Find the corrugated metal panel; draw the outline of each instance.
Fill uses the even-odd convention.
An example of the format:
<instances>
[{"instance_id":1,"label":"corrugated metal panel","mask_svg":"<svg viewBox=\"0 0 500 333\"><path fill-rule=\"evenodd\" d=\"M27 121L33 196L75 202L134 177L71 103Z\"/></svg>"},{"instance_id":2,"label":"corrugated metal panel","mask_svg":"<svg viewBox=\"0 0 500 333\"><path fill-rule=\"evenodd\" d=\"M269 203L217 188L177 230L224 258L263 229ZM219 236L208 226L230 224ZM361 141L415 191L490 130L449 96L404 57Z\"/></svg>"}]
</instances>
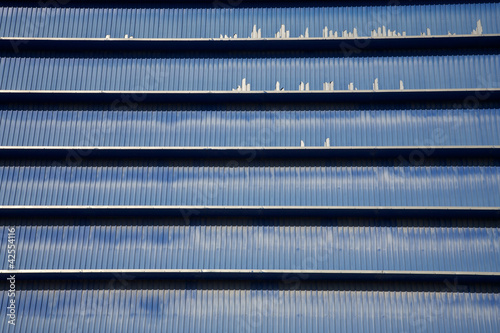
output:
<instances>
[{"instance_id":1,"label":"corrugated metal panel","mask_svg":"<svg viewBox=\"0 0 500 333\"><path fill-rule=\"evenodd\" d=\"M108 105L95 107L85 105L29 107L4 107L0 112L0 146L124 146L205 147L209 146L236 147L299 147L302 139L306 146L323 146L326 138L330 138L330 146L389 146L436 145L500 145L500 111L496 105L479 109L457 109L447 105L421 106L393 106L389 109L375 108L360 109L351 107L336 106L331 108L314 105L283 105L249 106L206 105L198 106L176 105L155 105L144 107L139 106L133 111L115 111Z\"/></svg>"},{"instance_id":2,"label":"corrugated metal panel","mask_svg":"<svg viewBox=\"0 0 500 333\"><path fill-rule=\"evenodd\" d=\"M379 57L325 57L307 58L291 57L269 58L47 58L20 58L2 57L0 63L0 89L7 90L135 90L142 91L185 90L231 90L242 84L242 79L246 78L252 90L275 90L277 80L285 90L299 90L300 81L309 82L311 90L323 90L323 83L333 81L337 90L347 90L350 82L354 83L354 88L362 90L372 90L375 78L379 78L379 89L399 89L400 79L406 89L496 88L500 88L500 55L495 54L482 55L403 56Z\"/></svg>"},{"instance_id":3,"label":"corrugated metal panel","mask_svg":"<svg viewBox=\"0 0 500 333\"><path fill-rule=\"evenodd\" d=\"M319 225L316 219L252 219L243 217L236 220L229 218L205 219L193 218L188 226L183 219L155 220L71 220L54 224L54 220L39 220L24 222L3 221L6 225L15 226L17 251L16 269L249 269L314 270L379 270L436 271L500 272L500 229L495 222L487 223L480 220L394 220L321 219ZM0 226L2 241L7 239L7 226ZM6 260L0 269L8 269Z\"/></svg>"},{"instance_id":4,"label":"corrugated metal panel","mask_svg":"<svg viewBox=\"0 0 500 333\"><path fill-rule=\"evenodd\" d=\"M312 206L352 206L359 214L360 206L415 206L435 219L415 220L370 219L258 218L144 218L83 219L69 207L67 218L22 221L17 218L0 220L0 247L5 246L6 225L16 226L17 268L117 268L302 269L417 270L500 272L500 228L496 219L440 220L424 206L463 207L500 207L500 165L498 159L426 159L409 166L399 159L355 160L340 159L232 161L226 160L81 160L78 151L69 152L67 160L0 160L0 205L78 205L95 205L101 210L115 215L109 205L118 205L125 215L124 205L144 205L158 210L158 206L213 205L221 211L232 205L264 207L297 205L302 214L311 214ZM109 281L23 281L21 272L16 285L17 327L8 326L5 315L0 316L0 332L185 332L500 332L500 287L469 277L470 284L391 281L366 283L329 282L317 283L284 277L281 283L220 281L209 282L135 281L133 276L119 276ZM462 106L325 107L315 105L251 106L191 106L151 105L124 112L117 105L19 108L12 106L0 108L0 145L185 146L298 146L302 139L309 146L322 146L327 137L333 145L421 145L498 144L500 124L499 108L493 104L470 110L466 99ZM108 54L87 52L81 55L45 52L1 55L0 62L0 89L39 90L232 90L245 77L253 90L274 90L276 80L287 90L297 90L300 81L309 82L312 90L321 90L323 82L334 80L336 90L346 90L350 81L359 89L372 89L373 80L378 77L380 89L398 89L402 79L406 89L500 88L500 56L496 50L437 52L364 53L353 58L336 53L281 53L201 54L198 58L177 52L177 59L151 53ZM310 35L320 37L324 26L337 31L357 29L362 36L381 26L416 36L430 27L432 34L470 34L480 18L485 34L500 33L500 3L406 6L364 6L315 8L91 8L87 5L77 8L0 8L0 36L73 37L149 37L154 38L217 37L221 34L248 36L254 23L270 38L284 23L292 36L300 36L308 26ZM8 304L7 290L0 292L0 304ZM38 279L60 278L42 273ZM17 207L28 215L30 209Z\"/></svg>"},{"instance_id":5,"label":"corrugated metal panel","mask_svg":"<svg viewBox=\"0 0 500 333\"><path fill-rule=\"evenodd\" d=\"M273 37L283 23L290 32L290 37L297 37L304 33L307 26L311 37L322 37L322 31L325 26L341 35L344 30L351 32L356 27L360 36L370 36L370 31L383 26L401 33L405 30L408 35L419 35L430 28L433 35L445 35L449 33L470 34L476 27L477 20L481 19L485 34L500 33L500 25L497 18L500 17L500 5L495 3L439 5L397 6L310 7L304 8L217 8L216 3L208 2L209 8L181 8L159 9L137 8L55 8L45 6L41 8L19 8L5 7L0 9L0 35L5 36L38 37L87 37L102 38L109 34L113 37L123 37L127 34L136 38L217 38L222 34L231 36L236 33L241 38L250 37L253 25L262 29L262 37L266 38ZM227 7L237 7L227 3Z\"/></svg>"},{"instance_id":6,"label":"corrugated metal panel","mask_svg":"<svg viewBox=\"0 0 500 333\"><path fill-rule=\"evenodd\" d=\"M120 162L116 161L106 162L70 161L64 161L71 166L62 166L57 162L21 162L12 161L2 162L0 169L0 204L5 205L167 205L290 206L500 206L500 168L495 161L483 166L404 166L376 166L374 162L352 162L318 161L268 162L256 163L251 166L242 166L236 161L208 163L202 166L197 162L140 161ZM381 165L388 163L376 162Z\"/></svg>"},{"instance_id":7,"label":"corrugated metal panel","mask_svg":"<svg viewBox=\"0 0 500 333\"><path fill-rule=\"evenodd\" d=\"M21 285L16 298L18 306L18 323L15 332L231 332L414 332L498 332L500 328L500 294L496 287L457 286L449 282L425 287L414 284L407 285L404 289L385 285L374 290L371 284L310 283L291 281L283 283L179 283L116 280L98 283L38 282ZM2 332L8 331L7 316L0 316L0 325ZM0 301L5 305L7 291L0 293Z\"/></svg>"}]
</instances>

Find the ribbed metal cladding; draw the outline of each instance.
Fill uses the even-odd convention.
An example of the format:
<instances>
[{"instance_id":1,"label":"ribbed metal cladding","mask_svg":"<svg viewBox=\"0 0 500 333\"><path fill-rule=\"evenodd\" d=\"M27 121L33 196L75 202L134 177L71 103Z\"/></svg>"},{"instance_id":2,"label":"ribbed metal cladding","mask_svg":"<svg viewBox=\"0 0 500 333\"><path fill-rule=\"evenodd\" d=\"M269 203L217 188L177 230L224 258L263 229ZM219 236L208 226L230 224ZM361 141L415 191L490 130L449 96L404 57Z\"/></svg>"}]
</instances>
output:
<instances>
[{"instance_id":1,"label":"ribbed metal cladding","mask_svg":"<svg viewBox=\"0 0 500 333\"><path fill-rule=\"evenodd\" d=\"M497 221L467 220L407 219L293 219L243 218L192 218L187 226L184 219L126 220L63 220L58 223L52 220L2 221L6 225L15 226L17 235L17 269L255 269L284 270L371 270L500 272L500 230ZM7 238L7 226L0 228L1 237ZM8 269L6 261L0 269Z\"/></svg>"},{"instance_id":2,"label":"ribbed metal cladding","mask_svg":"<svg viewBox=\"0 0 500 333\"><path fill-rule=\"evenodd\" d=\"M310 82L310 90L323 90L323 83L333 81L336 90L347 90L350 83L354 83L354 89L365 90L372 90L375 78L379 79L379 89L400 90L400 79L406 89L495 88L500 88L500 56L496 54L467 54L461 55L418 56L314 57L307 58L295 57L240 58L167 58L41 57L1 57L0 62L0 90L118 90L141 91L202 91L219 90L230 91L242 83L244 77L253 90L275 90L277 80L285 90L299 90L300 82Z\"/></svg>"},{"instance_id":3,"label":"ribbed metal cladding","mask_svg":"<svg viewBox=\"0 0 500 333\"><path fill-rule=\"evenodd\" d=\"M19 284L21 288L17 297L19 306L19 322L24 324L15 327L18 332L210 332L399 332L406 330L432 332L498 332L500 328L498 321L500 298L497 287L487 286L457 286L450 282L433 285L407 284L404 289L387 285L375 286L371 284L313 283L290 281L282 283L214 283L192 282L183 283L116 280L97 283L80 283L60 281ZM0 325L5 333L6 316L0 316ZM5 305L6 293L0 293L0 301Z\"/></svg>"},{"instance_id":4,"label":"ribbed metal cladding","mask_svg":"<svg viewBox=\"0 0 500 333\"><path fill-rule=\"evenodd\" d=\"M238 162L232 161L199 166L177 162L82 162L82 165L58 166L59 162L50 163L10 162L0 164L0 181L2 186L0 201L1 205L165 205L266 206L483 206L500 207L500 168L496 162L482 166L375 166L370 162L362 166L350 162L336 164L332 162L298 161L288 164L280 162L269 164L265 162L251 166L238 166Z\"/></svg>"},{"instance_id":5,"label":"ribbed metal cladding","mask_svg":"<svg viewBox=\"0 0 500 333\"><path fill-rule=\"evenodd\" d=\"M43 37L25 49L5 48L12 40L3 39L0 63L0 148L0 229L0 248L7 248L8 226L16 229L16 327L9 327L5 313L0 316L1 332L500 332L500 228L498 210L500 203L500 113L498 99L488 99L488 89L500 89L500 58L498 45L485 45L500 35L500 3L398 5L265 3L219 8L217 1L191 5L155 3L118 4L90 1L81 6L8 5L0 8L0 37ZM399 38L378 38L369 49L342 52L346 39L277 41L212 41L222 35L248 38L255 24L265 38L273 37L283 23L292 37L300 37L308 27L310 37L323 37L323 29L369 36L380 27L415 37L430 31L413 46L409 37L401 49L389 46ZM323 83L333 81L335 93L298 92L300 82L309 83L310 90L323 90ZM276 147L257 157L238 156L244 147ZM245 79L255 94L231 93ZM123 147L176 147L176 155L167 155L175 149L119 149ZM410 146L420 146L421 159L411 160ZM133 42L123 37L180 39ZM11 273L6 257L0 264L1 276ZM341 156L333 154L348 146L362 147ZM9 292L0 292L0 307L5 310ZM90 156L81 151L91 145L100 155ZM145 93L127 105L132 90ZM285 91L298 93L273 93L277 80ZM358 92L342 93L351 82ZM435 145L440 153L435 155L424 147ZM480 19L483 32L472 35ZM51 40L47 37L69 37L77 40ZM466 36L431 38L449 33ZM358 45L361 39L351 38L348 45Z\"/></svg>"},{"instance_id":6,"label":"ribbed metal cladding","mask_svg":"<svg viewBox=\"0 0 500 333\"><path fill-rule=\"evenodd\" d=\"M36 105L20 107L5 107L0 112L0 146L88 146L225 147L298 147L302 139L306 146L323 146L326 138L330 138L331 146L476 145L500 145L500 111L496 104L475 109L454 108L450 105L438 105L374 107L356 108L341 105L327 107L320 105L267 105L262 107L243 105L230 106L224 105L174 105L137 106L135 110L119 111L108 105L97 106L79 105L51 106L40 108Z\"/></svg>"},{"instance_id":7,"label":"ribbed metal cladding","mask_svg":"<svg viewBox=\"0 0 500 333\"><path fill-rule=\"evenodd\" d=\"M470 34L476 27L476 22L481 19L484 32L489 34L500 33L500 26L497 19L500 15L499 3L399 6L377 6L278 8L219 8L216 2L207 2L207 8L173 8L169 9L151 8L53 8L47 5L43 8L31 7L3 7L0 12L0 35L8 37L57 37L102 38L109 34L112 38L122 38L126 34L135 38L219 38L220 34L232 36L236 33L240 39L250 37L253 25L262 30L262 37L267 38L273 37L283 23L290 32L290 37L300 37L308 27L310 37L322 37L322 31L325 26L341 35L344 30L351 32L356 28L360 36L370 36L372 30L384 27L401 33L406 30L407 35L420 35L430 28L432 35L445 35L449 32L459 34ZM221 1L222 6L234 7L230 3Z\"/></svg>"}]
</instances>

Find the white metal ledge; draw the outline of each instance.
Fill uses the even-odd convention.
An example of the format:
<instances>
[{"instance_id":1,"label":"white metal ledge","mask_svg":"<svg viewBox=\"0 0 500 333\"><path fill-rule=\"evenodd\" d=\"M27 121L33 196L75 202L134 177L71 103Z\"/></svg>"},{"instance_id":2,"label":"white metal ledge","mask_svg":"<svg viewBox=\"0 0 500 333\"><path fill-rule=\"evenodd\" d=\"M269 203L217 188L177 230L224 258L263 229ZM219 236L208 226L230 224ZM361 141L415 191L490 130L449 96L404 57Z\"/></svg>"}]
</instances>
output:
<instances>
[{"instance_id":1,"label":"white metal ledge","mask_svg":"<svg viewBox=\"0 0 500 333\"><path fill-rule=\"evenodd\" d=\"M447 281L492 282L500 282L500 272L433 271L396 271L374 270L286 270L220 269L56 269L38 270L0 270L0 278L4 278L14 274L17 279L120 279L128 280L141 279L214 279L221 280L226 279L235 280L280 280L284 281L291 280L320 280L397 281Z\"/></svg>"},{"instance_id":2,"label":"white metal ledge","mask_svg":"<svg viewBox=\"0 0 500 333\"><path fill-rule=\"evenodd\" d=\"M319 90L303 91L294 90L286 91L173 91L123 91L81 90L0 90L0 102L31 102L35 101L44 102L113 102L119 103L126 98L139 96L141 103L154 102L238 102L254 103L265 102L285 102L289 103L296 102L348 102L365 103L380 102L384 103L388 101L395 102L448 101L458 101L474 105L486 101L498 100L500 96L500 88L473 88L469 89L433 89L375 90L346 90L324 91Z\"/></svg>"},{"instance_id":3,"label":"white metal ledge","mask_svg":"<svg viewBox=\"0 0 500 333\"><path fill-rule=\"evenodd\" d=\"M434 217L432 218L445 217L500 218L500 207L480 207L466 206L462 207L452 206L448 207L442 206L192 206L188 205L184 206L79 206L9 206L2 205L0 209L0 216L6 217L73 216L101 216L125 217L140 216L171 216L182 217L188 220L190 217L205 216L315 216L338 217Z\"/></svg>"},{"instance_id":4,"label":"white metal ledge","mask_svg":"<svg viewBox=\"0 0 500 333\"><path fill-rule=\"evenodd\" d=\"M294 147L287 146L281 147L241 147L171 147L105 146L6 146L0 147L0 158L64 158L75 155L70 152L75 152L80 159L95 158L235 158L369 158L394 158L403 157L408 158L415 157L419 162L423 158L452 157L500 157L500 146L496 145L461 145L459 146L334 146L326 147L322 146Z\"/></svg>"},{"instance_id":5,"label":"white metal ledge","mask_svg":"<svg viewBox=\"0 0 500 333\"><path fill-rule=\"evenodd\" d=\"M78 51L99 50L124 51L153 50L175 52L181 51L202 50L217 52L240 50L248 51L283 50L296 50L304 52L319 50L330 50L343 52L353 55L364 50L379 49L452 48L477 47L496 47L500 41L500 34L484 34L480 35L465 34L461 35L441 35L423 36L419 35L403 36L379 36L373 37L369 36L347 37L317 37L301 38L297 37L283 38L144 38L91 38L0 37L0 49L7 51L49 50L62 51Z\"/></svg>"}]
</instances>

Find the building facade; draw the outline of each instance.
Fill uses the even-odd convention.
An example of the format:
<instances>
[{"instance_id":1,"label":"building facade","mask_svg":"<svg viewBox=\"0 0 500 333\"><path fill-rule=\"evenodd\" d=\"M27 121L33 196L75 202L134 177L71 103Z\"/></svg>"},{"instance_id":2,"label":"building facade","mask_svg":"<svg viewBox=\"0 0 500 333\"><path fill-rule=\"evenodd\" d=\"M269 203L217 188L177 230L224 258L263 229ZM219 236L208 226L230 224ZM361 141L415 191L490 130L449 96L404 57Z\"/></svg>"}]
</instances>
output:
<instances>
[{"instance_id":1,"label":"building facade","mask_svg":"<svg viewBox=\"0 0 500 333\"><path fill-rule=\"evenodd\" d=\"M346 2L184 1L55 1L47 2L0 1L0 254L0 275L6 282L1 294L0 332L500 332L500 106L500 2Z\"/></svg>"}]
</instances>

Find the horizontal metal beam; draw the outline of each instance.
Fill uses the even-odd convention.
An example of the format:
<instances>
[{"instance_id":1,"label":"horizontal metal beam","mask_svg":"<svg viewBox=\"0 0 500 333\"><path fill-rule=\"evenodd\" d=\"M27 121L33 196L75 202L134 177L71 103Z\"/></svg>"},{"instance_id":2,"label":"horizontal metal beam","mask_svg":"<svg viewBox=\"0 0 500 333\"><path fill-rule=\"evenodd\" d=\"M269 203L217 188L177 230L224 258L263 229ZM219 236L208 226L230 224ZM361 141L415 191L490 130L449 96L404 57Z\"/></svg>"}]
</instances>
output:
<instances>
[{"instance_id":1,"label":"horizontal metal beam","mask_svg":"<svg viewBox=\"0 0 500 333\"><path fill-rule=\"evenodd\" d=\"M246 280L271 280L294 281L306 280L369 281L451 281L474 282L500 282L500 272L466 272L444 271L395 271L373 270L262 270L240 269L81 269L64 269L62 270L0 270L0 278L4 279L12 275L17 279L23 279L27 280L34 279L40 280L47 279L121 279L125 280L144 279L175 279Z\"/></svg>"},{"instance_id":2,"label":"horizontal metal beam","mask_svg":"<svg viewBox=\"0 0 500 333\"><path fill-rule=\"evenodd\" d=\"M188 222L190 217L207 216L293 216L348 217L410 217L414 218L421 217L443 218L448 217L475 218L500 218L500 207L480 207L406 206L0 206L0 217L34 217L47 216L56 217L60 216L115 217L175 216L185 218Z\"/></svg>"},{"instance_id":3,"label":"horizontal metal beam","mask_svg":"<svg viewBox=\"0 0 500 333\"><path fill-rule=\"evenodd\" d=\"M436 48L497 47L500 43L500 34L487 34L483 35L451 35L390 37L322 38L289 38L285 39L273 38L261 38L257 39L249 38L226 39L216 38L84 38L45 38L23 37L0 37L0 50L7 51L65 51L63 52L98 50L121 51L137 51L144 50L168 52L189 51L202 51L221 52L242 50L247 51L271 51L288 50L311 51L326 50L342 52L349 56L357 54L365 50L380 49L410 49L423 48L427 49Z\"/></svg>"},{"instance_id":4,"label":"horizontal metal beam","mask_svg":"<svg viewBox=\"0 0 500 333\"><path fill-rule=\"evenodd\" d=\"M450 157L500 157L500 146L493 145L489 146L347 146L325 147L187 147L108 147L82 146L14 146L0 147L0 158L73 158L77 155L80 159L103 158L236 158L359 158L395 158L402 157L406 159L413 159L419 162L427 158Z\"/></svg>"},{"instance_id":5,"label":"horizontal metal beam","mask_svg":"<svg viewBox=\"0 0 500 333\"><path fill-rule=\"evenodd\" d=\"M352 102L359 103L412 101L416 102L447 101L458 101L469 104L476 104L482 101L498 100L500 96L500 88L479 88L475 89L418 89L396 90L357 90L351 91L347 90L327 91L254 91L246 92L224 91L125 91L51 90L0 90L0 102L80 102L108 102L114 105L120 105L122 101L131 99L143 102L246 102L250 103L269 102L284 102L288 103L299 102L326 102L330 103L343 102Z\"/></svg>"}]
</instances>

